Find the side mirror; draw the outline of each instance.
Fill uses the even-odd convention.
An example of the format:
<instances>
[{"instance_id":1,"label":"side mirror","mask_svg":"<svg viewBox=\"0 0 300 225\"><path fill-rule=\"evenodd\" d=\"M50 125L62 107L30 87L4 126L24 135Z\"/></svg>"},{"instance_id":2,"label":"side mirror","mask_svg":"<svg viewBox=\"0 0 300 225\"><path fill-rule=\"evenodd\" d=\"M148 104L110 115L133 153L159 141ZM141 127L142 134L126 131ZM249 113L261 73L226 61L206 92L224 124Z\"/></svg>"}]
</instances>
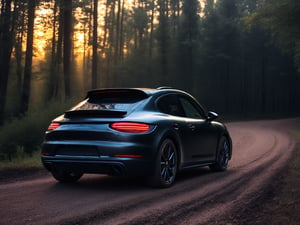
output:
<instances>
[{"instance_id":1,"label":"side mirror","mask_svg":"<svg viewBox=\"0 0 300 225\"><path fill-rule=\"evenodd\" d=\"M212 121L216 119L218 116L218 114L214 112L210 111L208 113L207 119L208 121Z\"/></svg>"}]
</instances>

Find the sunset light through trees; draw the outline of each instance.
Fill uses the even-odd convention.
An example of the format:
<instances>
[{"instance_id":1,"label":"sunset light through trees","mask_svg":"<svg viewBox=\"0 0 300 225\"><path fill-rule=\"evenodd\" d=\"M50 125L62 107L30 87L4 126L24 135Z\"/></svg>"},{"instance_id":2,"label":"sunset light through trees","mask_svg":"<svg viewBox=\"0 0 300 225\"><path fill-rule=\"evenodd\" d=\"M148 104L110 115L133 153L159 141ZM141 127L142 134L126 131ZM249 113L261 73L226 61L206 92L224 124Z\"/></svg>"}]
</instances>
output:
<instances>
[{"instance_id":1,"label":"sunset light through trees","mask_svg":"<svg viewBox=\"0 0 300 225\"><path fill-rule=\"evenodd\" d=\"M1 59L0 68L0 118L1 124L7 119L26 114L29 111L34 111L46 105L48 101L61 101L82 98L86 90L93 88L114 87L155 87L167 85L190 91L209 107L230 114L246 115L272 113L299 112L299 75L297 71L297 55L290 51L283 51L281 46L291 46L282 44L286 39L280 39L280 44L273 39L274 35L264 28L269 27L263 21L264 12L268 12L269 8L257 0L207 0L203 1L195 0L46 0L23 1L14 0L0 0L0 55ZM299 11L299 5L292 2L296 0L285 0L286 4L295 4L294 9ZM33 20L34 24L32 32L30 27ZM274 0L265 0L270 3ZM300 49L295 47L294 52Z\"/></svg>"}]
</instances>

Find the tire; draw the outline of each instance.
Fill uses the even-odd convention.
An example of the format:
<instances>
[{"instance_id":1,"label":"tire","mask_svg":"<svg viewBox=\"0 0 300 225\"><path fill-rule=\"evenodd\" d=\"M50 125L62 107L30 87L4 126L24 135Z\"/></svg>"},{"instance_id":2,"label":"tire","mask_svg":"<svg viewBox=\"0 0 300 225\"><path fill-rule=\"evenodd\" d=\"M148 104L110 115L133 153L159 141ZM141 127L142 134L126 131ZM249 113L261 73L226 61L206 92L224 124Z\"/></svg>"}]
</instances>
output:
<instances>
[{"instance_id":1,"label":"tire","mask_svg":"<svg viewBox=\"0 0 300 225\"><path fill-rule=\"evenodd\" d=\"M60 169L56 169L56 168L51 171L53 177L57 180L62 183L73 183L77 181L82 177L83 173L74 172L70 171L64 171Z\"/></svg>"},{"instance_id":2,"label":"tire","mask_svg":"<svg viewBox=\"0 0 300 225\"><path fill-rule=\"evenodd\" d=\"M215 163L209 166L212 171L224 171L227 169L229 158L230 160L230 149L229 142L227 138L223 136L220 140Z\"/></svg>"},{"instance_id":3,"label":"tire","mask_svg":"<svg viewBox=\"0 0 300 225\"><path fill-rule=\"evenodd\" d=\"M166 188L171 186L174 182L176 176L177 170L178 159L176 147L172 140L168 139L165 139L161 144L159 148L158 155L155 164L155 172L154 176L150 177L149 180L151 186L162 188Z\"/></svg>"}]
</instances>

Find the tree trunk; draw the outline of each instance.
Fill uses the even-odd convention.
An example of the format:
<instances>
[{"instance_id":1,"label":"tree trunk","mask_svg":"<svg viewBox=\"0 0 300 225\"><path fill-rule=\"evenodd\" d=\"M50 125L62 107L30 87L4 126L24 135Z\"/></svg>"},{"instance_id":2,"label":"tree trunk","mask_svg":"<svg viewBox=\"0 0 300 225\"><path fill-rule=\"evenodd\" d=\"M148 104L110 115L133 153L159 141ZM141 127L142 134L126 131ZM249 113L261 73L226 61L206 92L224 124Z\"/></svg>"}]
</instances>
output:
<instances>
[{"instance_id":1,"label":"tree trunk","mask_svg":"<svg viewBox=\"0 0 300 225\"><path fill-rule=\"evenodd\" d=\"M121 0L117 0L117 9L116 26L116 37L114 45L115 46L114 59L114 64L115 66L118 62L119 50L120 32L120 28L121 12Z\"/></svg>"},{"instance_id":2,"label":"tree trunk","mask_svg":"<svg viewBox=\"0 0 300 225\"><path fill-rule=\"evenodd\" d=\"M115 51L114 47L115 47L114 43L115 43L115 5L115 1L113 1L111 2L110 13L109 18L111 22L110 23L108 27L109 35L108 43L109 47L107 60L106 65L107 72L106 74L107 78L107 82L109 86L112 86L114 81L114 75L111 68L112 68L114 62L113 59L115 58L113 58Z\"/></svg>"},{"instance_id":3,"label":"tree trunk","mask_svg":"<svg viewBox=\"0 0 300 225\"><path fill-rule=\"evenodd\" d=\"M155 15L154 3L150 3L151 5L151 11L150 26L150 31L149 46L149 54L150 58L152 58L153 50L153 40L154 24L154 13Z\"/></svg>"},{"instance_id":4,"label":"tree trunk","mask_svg":"<svg viewBox=\"0 0 300 225\"><path fill-rule=\"evenodd\" d=\"M64 23L63 50L63 62L64 78L65 98L66 100L70 98L71 96L71 71L72 41L72 0L64 0L64 6L63 13Z\"/></svg>"},{"instance_id":5,"label":"tree trunk","mask_svg":"<svg viewBox=\"0 0 300 225\"><path fill-rule=\"evenodd\" d=\"M63 15L64 7L64 3L60 0L55 0L57 3L57 7L59 7L58 24L58 33L57 42L55 47L56 48L52 50L53 52L54 61L52 78L53 82L53 98L57 98L59 94L59 90L61 89L60 82L62 67L63 47L64 26L64 13ZM55 33L53 33L54 37L53 38L54 43L56 38ZM52 25L56 27L56 24Z\"/></svg>"},{"instance_id":6,"label":"tree trunk","mask_svg":"<svg viewBox=\"0 0 300 225\"><path fill-rule=\"evenodd\" d=\"M18 97L22 96L21 95L22 86L23 78L23 68L22 64L23 56L22 47L23 39L25 34L26 24L24 23L17 24L16 20L23 21L24 21L26 16L24 11L24 7L25 3L23 2L16 2L14 5L12 25L13 29L15 33L13 40L12 40L14 48L14 55L16 62L16 73L17 77L16 90L15 92ZM18 101L20 101L19 98Z\"/></svg>"},{"instance_id":7,"label":"tree trunk","mask_svg":"<svg viewBox=\"0 0 300 225\"><path fill-rule=\"evenodd\" d=\"M97 50L98 52L98 44L97 40L98 34L98 0L94 0L93 20L93 47L92 66L92 82L91 86L93 89L97 88L98 79L97 78L98 74L97 73L98 55Z\"/></svg>"},{"instance_id":8,"label":"tree trunk","mask_svg":"<svg viewBox=\"0 0 300 225\"><path fill-rule=\"evenodd\" d=\"M124 33L123 35L124 27L124 16L125 4L125 0L123 0L122 5L121 13L120 28L120 32L119 49L119 61L123 62L124 50Z\"/></svg>"},{"instance_id":9,"label":"tree trunk","mask_svg":"<svg viewBox=\"0 0 300 225\"><path fill-rule=\"evenodd\" d=\"M160 54L161 60L160 60L162 71L162 78L163 76L162 82L164 83L168 82L168 69L167 62L168 34L168 26L167 22L168 18L167 7L167 1L165 0L161 0L157 3L159 3L159 42Z\"/></svg>"},{"instance_id":10,"label":"tree trunk","mask_svg":"<svg viewBox=\"0 0 300 225\"><path fill-rule=\"evenodd\" d=\"M266 71L267 57L265 55L265 49L262 49L261 67L261 108L261 113L264 114L266 113L266 93L267 81L266 77L267 75Z\"/></svg>"},{"instance_id":11,"label":"tree trunk","mask_svg":"<svg viewBox=\"0 0 300 225\"><path fill-rule=\"evenodd\" d=\"M105 51L107 44L108 24L108 14L109 0L107 0L106 3L105 13L104 22L104 32L102 44L102 51Z\"/></svg>"},{"instance_id":12,"label":"tree trunk","mask_svg":"<svg viewBox=\"0 0 300 225\"><path fill-rule=\"evenodd\" d=\"M10 61L12 48L12 40L11 17L11 0L3 0L1 1L2 9L1 7L0 24L0 125L2 125L4 121L4 113L6 98L7 87Z\"/></svg>"},{"instance_id":13,"label":"tree trunk","mask_svg":"<svg viewBox=\"0 0 300 225\"><path fill-rule=\"evenodd\" d=\"M29 106L30 94L31 86L32 66L33 46L34 26L35 10L36 4L36 0L28 0L28 22L27 35L26 52L25 61L24 74L22 91L21 96L20 110L20 114L25 114L28 110Z\"/></svg>"},{"instance_id":14,"label":"tree trunk","mask_svg":"<svg viewBox=\"0 0 300 225\"><path fill-rule=\"evenodd\" d=\"M57 68L56 63L57 59L57 40L56 36L57 29L56 25L57 21L57 11L58 5L57 1L59 0L55 0L54 4L53 13L53 26L52 31L51 50L51 56L49 80L49 86L47 96L47 100L51 100L52 98L56 97L57 93Z\"/></svg>"}]
</instances>

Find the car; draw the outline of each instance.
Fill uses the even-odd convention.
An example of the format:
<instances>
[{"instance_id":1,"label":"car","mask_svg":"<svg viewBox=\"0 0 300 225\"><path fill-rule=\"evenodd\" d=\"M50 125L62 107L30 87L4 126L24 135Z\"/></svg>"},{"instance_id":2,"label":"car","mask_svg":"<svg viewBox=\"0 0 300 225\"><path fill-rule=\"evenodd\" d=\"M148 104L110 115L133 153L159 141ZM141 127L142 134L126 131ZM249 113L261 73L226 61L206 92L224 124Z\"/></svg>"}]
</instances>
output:
<instances>
[{"instance_id":1,"label":"car","mask_svg":"<svg viewBox=\"0 0 300 225\"><path fill-rule=\"evenodd\" d=\"M151 186L164 188L173 185L177 172L189 168L208 166L213 171L225 171L232 156L232 141L229 133L225 125L215 120L219 116L213 112L207 112L192 95L184 91L167 87L159 88L113 88L93 90L89 91L83 101L52 121L45 133L44 141L42 145L41 158L44 167L51 172L54 178L61 182L76 182L84 173L104 174L122 176L144 176Z\"/></svg>"}]
</instances>

